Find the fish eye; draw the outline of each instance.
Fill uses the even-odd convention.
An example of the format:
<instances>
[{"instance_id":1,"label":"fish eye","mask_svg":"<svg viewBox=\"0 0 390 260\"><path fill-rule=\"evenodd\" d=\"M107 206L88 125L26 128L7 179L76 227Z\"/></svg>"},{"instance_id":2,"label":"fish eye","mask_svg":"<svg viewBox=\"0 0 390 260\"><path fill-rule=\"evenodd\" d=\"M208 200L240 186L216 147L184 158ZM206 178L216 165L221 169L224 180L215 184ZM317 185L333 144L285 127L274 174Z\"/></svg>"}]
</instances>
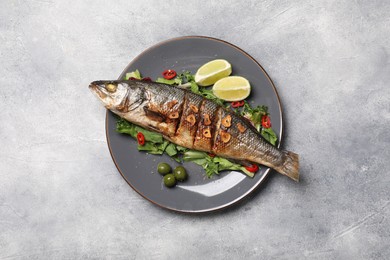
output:
<instances>
[{"instance_id":1,"label":"fish eye","mask_svg":"<svg viewBox=\"0 0 390 260\"><path fill-rule=\"evenodd\" d=\"M108 92L112 92L111 93L116 91L117 87L115 84L111 83L110 83L106 85L106 88Z\"/></svg>"}]
</instances>

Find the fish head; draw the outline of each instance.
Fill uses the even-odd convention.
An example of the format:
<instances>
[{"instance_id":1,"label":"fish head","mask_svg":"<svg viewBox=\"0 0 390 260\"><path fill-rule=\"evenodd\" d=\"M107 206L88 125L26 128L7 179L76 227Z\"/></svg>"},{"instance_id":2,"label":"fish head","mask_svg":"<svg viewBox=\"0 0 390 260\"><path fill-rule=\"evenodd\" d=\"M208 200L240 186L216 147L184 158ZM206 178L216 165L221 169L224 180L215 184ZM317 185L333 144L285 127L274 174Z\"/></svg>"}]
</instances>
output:
<instances>
[{"instance_id":1,"label":"fish head","mask_svg":"<svg viewBox=\"0 0 390 260\"><path fill-rule=\"evenodd\" d=\"M138 84L134 82L130 81L93 81L89 86L90 89L104 105L108 109L118 114L127 112L134 109L140 105L144 100L144 90L142 84Z\"/></svg>"}]
</instances>

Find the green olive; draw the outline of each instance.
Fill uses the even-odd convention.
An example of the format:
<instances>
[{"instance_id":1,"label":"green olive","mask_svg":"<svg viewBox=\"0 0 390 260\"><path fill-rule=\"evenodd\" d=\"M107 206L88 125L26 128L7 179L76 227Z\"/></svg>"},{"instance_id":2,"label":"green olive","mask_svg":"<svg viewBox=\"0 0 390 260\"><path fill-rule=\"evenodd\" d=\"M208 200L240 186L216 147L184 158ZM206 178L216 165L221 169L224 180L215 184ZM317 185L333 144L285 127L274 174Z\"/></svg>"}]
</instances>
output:
<instances>
[{"instance_id":1,"label":"green olive","mask_svg":"<svg viewBox=\"0 0 390 260\"><path fill-rule=\"evenodd\" d=\"M170 165L166 163L159 163L157 169L158 173L162 174L160 175L165 175L169 173L170 173L171 169Z\"/></svg>"},{"instance_id":2,"label":"green olive","mask_svg":"<svg viewBox=\"0 0 390 260\"><path fill-rule=\"evenodd\" d=\"M179 166L175 168L173 172L176 179L176 180L181 181L183 181L187 179L188 175L184 167L180 166Z\"/></svg>"},{"instance_id":3,"label":"green olive","mask_svg":"<svg viewBox=\"0 0 390 260\"><path fill-rule=\"evenodd\" d=\"M174 175L172 174L168 174L166 175L165 175L163 179L164 181L165 186L170 187L174 187L176 184L176 180Z\"/></svg>"}]
</instances>

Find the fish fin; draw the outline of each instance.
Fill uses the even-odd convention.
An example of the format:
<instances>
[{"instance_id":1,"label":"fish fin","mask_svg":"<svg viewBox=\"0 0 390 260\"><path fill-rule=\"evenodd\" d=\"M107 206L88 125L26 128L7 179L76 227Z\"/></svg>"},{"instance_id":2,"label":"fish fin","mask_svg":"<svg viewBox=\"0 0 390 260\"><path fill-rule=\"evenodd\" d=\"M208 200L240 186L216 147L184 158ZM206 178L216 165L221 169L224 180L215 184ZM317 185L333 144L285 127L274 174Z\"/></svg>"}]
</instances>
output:
<instances>
[{"instance_id":1,"label":"fish fin","mask_svg":"<svg viewBox=\"0 0 390 260\"><path fill-rule=\"evenodd\" d=\"M285 155L285 159L281 167L278 167L276 170L280 173L296 181L297 182L299 182L299 155L295 153L288 151L283 151Z\"/></svg>"}]
</instances>

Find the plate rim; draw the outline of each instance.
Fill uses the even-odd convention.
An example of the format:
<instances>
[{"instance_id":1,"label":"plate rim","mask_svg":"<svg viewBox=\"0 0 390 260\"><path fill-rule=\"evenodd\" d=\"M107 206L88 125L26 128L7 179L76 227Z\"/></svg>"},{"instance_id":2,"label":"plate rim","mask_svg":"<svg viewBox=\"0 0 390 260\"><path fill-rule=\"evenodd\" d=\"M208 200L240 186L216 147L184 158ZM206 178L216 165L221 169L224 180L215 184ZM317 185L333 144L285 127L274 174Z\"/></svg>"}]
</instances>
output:
<instances>
[{"instance_id":1,"label":"plate rim","mask_svg":"<svg viewBox=\"0 0 390 260\"><path fill-rule=\"evenodd\" d=\"M145 199L154 204L164 209L170 210L181 213L189 213L193 214L220 211L224 210L238 204L240 202L245 198L254 192L266 179L272 170L271 167L267 169L262 176L255 185L254 185L243 194L235 199L229 202L222 205L211 208L204 209L200 210L186 210L174 208L169 206L163 205L147 197L129 182L120 169L117 162L113 155L108 133L108 116L111 111L107 110L106 113L105 123L106 139L110 154L111 157L118 171L122 177L127 183L130 187ZM276 148L280 148L283 136L283 112L280 97L274 83L268 74L259 62L241 48L227 41L212 37L208 36L195 35L185 36L176 37L164 40L157 43L147 48L135 57L130 62L121 73L118 79L119 81L123 76L132 64L146 53L164 44L174 41L189 39L205 39L219 42L230 46L234 48L246 56L256 64L263 72L270 83L276 96L279 108L280 124L280 129L279 140Z\"/></svg>"}]
</instances>

